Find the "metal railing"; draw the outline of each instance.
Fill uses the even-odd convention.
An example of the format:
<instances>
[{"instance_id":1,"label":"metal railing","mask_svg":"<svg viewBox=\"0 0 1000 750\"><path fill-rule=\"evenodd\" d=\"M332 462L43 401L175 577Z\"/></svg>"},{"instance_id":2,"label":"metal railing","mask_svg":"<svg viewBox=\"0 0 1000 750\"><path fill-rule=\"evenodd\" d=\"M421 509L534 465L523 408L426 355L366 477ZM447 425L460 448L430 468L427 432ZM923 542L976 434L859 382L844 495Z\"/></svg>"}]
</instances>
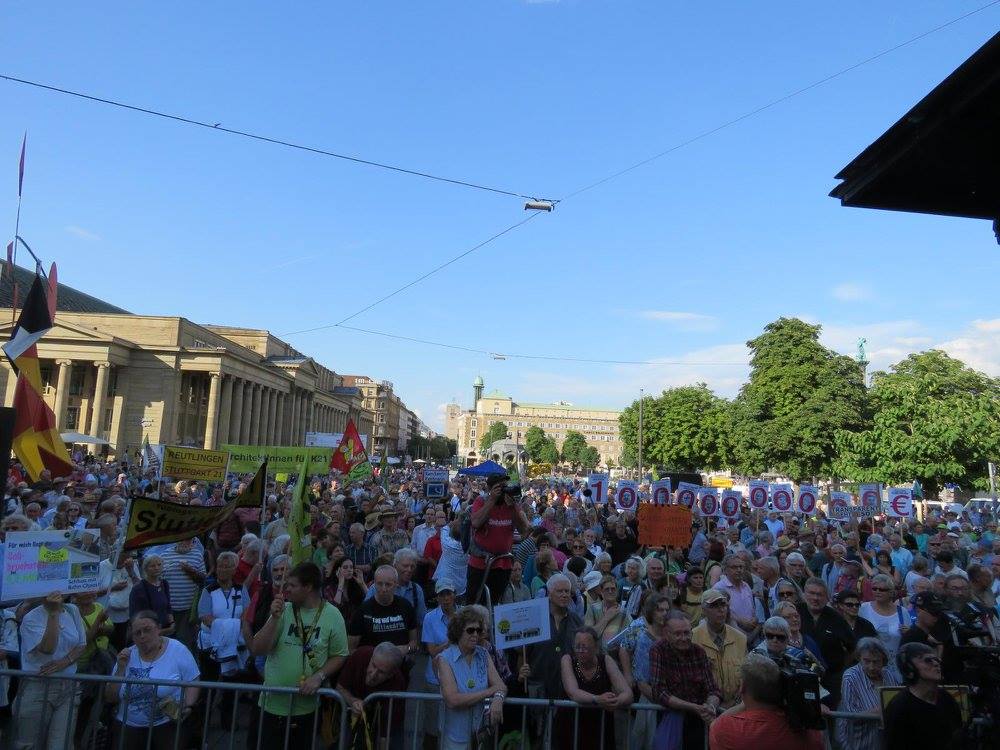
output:
<instances>
[{"instance_id":1,"label":"metal railing","mask_svg":"<svg viewBox=\"0 0 1000 750\"><path fill-rule=\"evenodd\" d=\"M110 745L108 733L117 737L116 748L185 750L195 745L201 748L244 748L278 750L266 737L281 736L280 747L323 748L335 741L340 748L347 748L349 711L343 697L335 690L323 688L312 696L303 696L297 688L245 683L161 680L85 674L55 675L0 669L0 676L18 680L18 694L11 706L12 718L3 731L2 750L23 750L30 748L57 750L102 750ZM173 690L198 689L197 701L190 712L181 710L184 704L170 706L161 694L163 688ZM289 695L288 711L278 715L257 707L261 696ZM295 706L295 696L304 701L315 700L315 710L299 715L291 713ZM106 701L105 687L120 684L118 703ZM34 703L42 705L39 713L24 705L24 695L31 695ZM142 712L148 719L137 723L129 719L130 709ZM298 716L309 717L310 726L294 730ZM248 720L240 702L247 697L252 699ZM65 711L65 725L52 719L58 711ZM212 716L221 712L219 727L212 726ZM330 707L339 707L339 717L331 714ZM329 739L321 739L324 728ZM326 715L332 720L321 725ZM67 684L73 692L66 696ZM81 704L86 707L86 714L80 711ZM301 733L308 739L302 743Z\"/></svg>"}]
</instances>

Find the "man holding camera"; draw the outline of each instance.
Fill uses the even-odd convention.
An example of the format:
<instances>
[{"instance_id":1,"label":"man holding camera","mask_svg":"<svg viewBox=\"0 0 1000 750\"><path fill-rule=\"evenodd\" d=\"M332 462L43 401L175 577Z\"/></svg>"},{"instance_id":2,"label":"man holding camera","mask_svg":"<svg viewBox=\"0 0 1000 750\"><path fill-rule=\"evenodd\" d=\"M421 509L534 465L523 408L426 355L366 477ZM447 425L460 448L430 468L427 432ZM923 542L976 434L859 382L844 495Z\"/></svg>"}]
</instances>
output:
<instances>
[{"instance_id":1,"label":"man holding camera","mask_svg":"<svg viewBox=\"0 0 1000 750\"><path fill-rule=\"evenodd\" d=\"M782 686L782 676L778 665L765 655L751 652L740 667L740 703L715 720L710 726L710 747L714 750L738 750L743 748L766 747L770 750L819 750L824 746L820 731L809 729L794 729L782 707L785 702Z\"/></svg>"},{"instance_id":2,"label":"man holding camera","mask_svg":"<svg viewBox=\"0 0 1000 750\"><path fill-rule=\"evenodd\" d=\"M515 527L523 537L527 532L529 524L521 504L520 485L508 486L507 475L497 475L487 478L487 492L485 497L477 497L471 508L471 536L469 548L469 566L466 589L469 603L477 603L482 597L482 589L488 586L492 603L499 603L509 580L513 559L509 557L495 560L486 575L487 558L511 553L513 545L513 534Z\"/></svg>"}]
</instances>

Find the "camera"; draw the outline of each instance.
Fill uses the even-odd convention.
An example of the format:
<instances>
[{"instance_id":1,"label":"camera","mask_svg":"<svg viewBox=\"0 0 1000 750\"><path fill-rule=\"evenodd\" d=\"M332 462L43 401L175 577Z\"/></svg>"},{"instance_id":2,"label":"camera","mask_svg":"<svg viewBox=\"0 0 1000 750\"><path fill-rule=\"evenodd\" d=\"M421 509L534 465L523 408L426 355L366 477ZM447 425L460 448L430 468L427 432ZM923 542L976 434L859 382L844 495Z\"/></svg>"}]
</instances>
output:
<instances>
[{"instance_id":1,"label":"camera","mask_svg":"<svg viewBox=\"0 0 1000 750\"><path fill-rule=\"evenodd\" d=\"M522 486L518 483L505 482L502 486L502 491L500 496L497 501L498 504L504 504L509 497L513 503L520 499L522 492Z\"/></svg>"},{"instance_id":2,"label":"camera","mask_svg":"<svg viewBox=\"0 0 1000 750\"><path fill-rule=\"evenodd\" d=\"M826 726L821 711L821 690L819 674L811 670L807 662L793 657L786 653L778 656L768 653L766 655L778 666L780 673L781 706L792 728L796 730L807 729L824 730Z\"/></svg>"}]
</instances>

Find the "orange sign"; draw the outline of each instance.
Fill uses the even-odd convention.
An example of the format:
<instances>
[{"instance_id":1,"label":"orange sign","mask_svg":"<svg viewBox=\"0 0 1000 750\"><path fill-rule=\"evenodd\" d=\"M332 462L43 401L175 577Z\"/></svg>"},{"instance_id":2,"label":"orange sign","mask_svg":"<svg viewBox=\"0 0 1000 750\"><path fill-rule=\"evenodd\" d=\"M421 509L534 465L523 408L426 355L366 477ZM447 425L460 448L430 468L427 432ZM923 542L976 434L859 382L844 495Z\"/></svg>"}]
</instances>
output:
<instances>
[{"instance_id":1,"label":"orange sign","mask_svg":"<svg viewBox=\"0 0 1000 750\"><path fill-rule=\"evenodd\" d=\"M686 548L690 546L692 535L691 531L692 515L691 511L681 506L661 506L643 502L638 509L638 540L640 544L650 546L667 546Z\"/></svg>"}]
</instances>

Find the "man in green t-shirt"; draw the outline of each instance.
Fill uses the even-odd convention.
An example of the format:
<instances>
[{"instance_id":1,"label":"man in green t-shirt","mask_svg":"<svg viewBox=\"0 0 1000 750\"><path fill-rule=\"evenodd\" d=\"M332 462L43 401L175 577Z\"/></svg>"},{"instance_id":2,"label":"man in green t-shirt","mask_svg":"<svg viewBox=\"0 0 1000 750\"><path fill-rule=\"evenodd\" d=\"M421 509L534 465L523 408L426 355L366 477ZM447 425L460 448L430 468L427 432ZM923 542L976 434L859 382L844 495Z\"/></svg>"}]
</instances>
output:
<instances>
[{"instance_id":1,"label":"man in green t-shirt","mask_svg":"<svg viewBox=\"0 0 1000 750\"><path fill-rule=\"evenodd\" d=\"M301 696L263 692L260 701L263 712L260 743L262 747L284 747L287 728L290 747L311 746L318 703L312 696L322 687L324 682L341 668L348 654L348 644L344 620L339 610L321 598L322 572L313 562L298 564L287 576L283 596L276 596L271 606L270 617L254 636L251 651L256 656L266 656L264 686L297 687Z\"/></svg>"}]
</instances>

